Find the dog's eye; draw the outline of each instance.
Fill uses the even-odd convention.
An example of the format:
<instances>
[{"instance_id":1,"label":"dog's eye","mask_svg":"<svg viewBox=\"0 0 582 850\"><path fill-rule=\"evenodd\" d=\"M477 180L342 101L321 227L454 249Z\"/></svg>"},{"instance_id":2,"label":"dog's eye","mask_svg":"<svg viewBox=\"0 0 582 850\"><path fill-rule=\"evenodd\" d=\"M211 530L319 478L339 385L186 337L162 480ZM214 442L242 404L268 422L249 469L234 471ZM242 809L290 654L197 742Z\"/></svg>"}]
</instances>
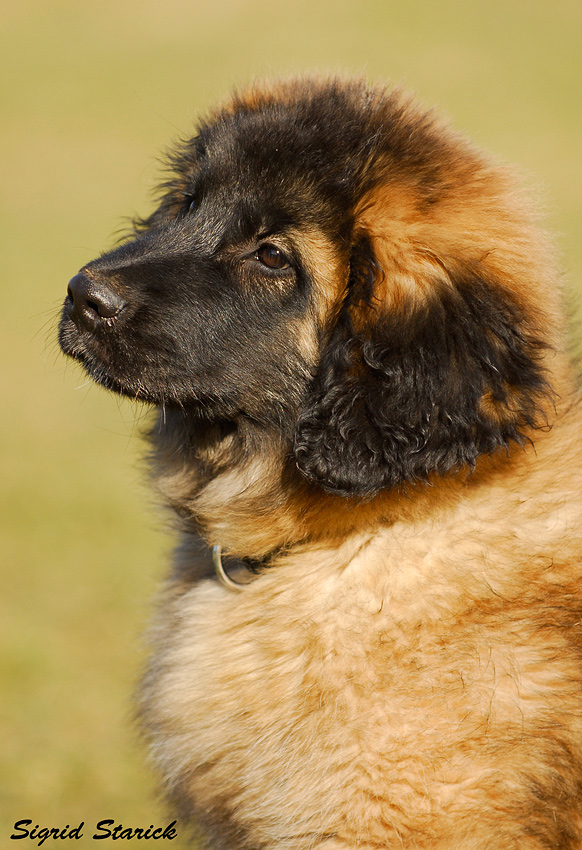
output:
<instances>
[{"instance_id":1,"label":"dog's eye","mask_svg":"<svg viewBox=\"0 0 582 850\"><path fill-rule=\"evenodd\" d=\"M280 270L289 267L289 261L282 251L274 245L270 244L265 244L259 248L256 254L259 261L268 268Z\"/></svg>"},{"instance_id":2,"label":"dog's eye","mask_svg":"<svg viewBox=\"0 0 582 850\"><path fill-rule=\"evenodd\" d=\"M192 213L195 211L197 204L196 198L192 196L186 196L184 204L184 214Z\"/></svg>"}]
</instances>

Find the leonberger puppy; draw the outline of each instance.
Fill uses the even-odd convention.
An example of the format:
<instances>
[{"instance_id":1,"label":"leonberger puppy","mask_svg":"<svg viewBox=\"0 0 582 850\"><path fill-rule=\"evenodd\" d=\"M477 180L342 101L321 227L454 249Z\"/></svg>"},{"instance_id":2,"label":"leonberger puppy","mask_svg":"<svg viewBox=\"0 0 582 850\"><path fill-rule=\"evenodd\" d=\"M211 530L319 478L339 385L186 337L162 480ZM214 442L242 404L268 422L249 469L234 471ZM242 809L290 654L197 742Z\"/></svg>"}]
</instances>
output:
<instances>
[{"instance_id":1,"label":"leonberger puppy","mask_svg":"<svg viewBox=\"0 0 582 850\"><path fill-rule=\"evenodd\" d=\"M176 813L195 826L209 847L227 850L379 850L532 850L582 847L582 411L565 345L554 253L509 171L490 161L404 93L354 82L309 79L256 86L215 111L173 155L159 204L118 247L84 266L70 283L60 326L60 346L105 387L160 409L151 433L153 472L160 491L179 519L181 540L153 630L153 655L140 690L139 712L157 770Z\"/></svg>"}]
</instances>

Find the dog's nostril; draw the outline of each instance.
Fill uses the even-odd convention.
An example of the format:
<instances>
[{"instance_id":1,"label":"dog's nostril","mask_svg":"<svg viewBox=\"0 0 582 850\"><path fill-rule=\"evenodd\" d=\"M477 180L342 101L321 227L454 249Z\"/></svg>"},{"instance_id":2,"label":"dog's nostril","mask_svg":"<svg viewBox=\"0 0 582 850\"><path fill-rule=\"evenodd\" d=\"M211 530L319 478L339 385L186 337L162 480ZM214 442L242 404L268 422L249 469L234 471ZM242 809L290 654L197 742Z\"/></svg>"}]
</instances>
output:
<instances>
[{"instance_id":1,"label":"dog's nostril","mask_svg":"<svg viewBox=\"0 0 582 850\"><path fill-rule=\"evenodd\" d=\"M114 308L109 304L102 302L95 301L88 299L86 303L87 303L87 307L95 312L102 318L111 318L118 312L117 308Z\"/></svg>"},{"instance_id":2,"label":"dog's nostril","mask_svg":"<svg viewBox=\"0 0 582 850\"><path fill-rule=\"evenodd\" d=\"M79 327L93 329L99 325L101 321L114 318L125 305L123 299L115 292L107 286L90 278L81 271L72 278L68 286L67 293L66 308L71 318L76 322Z\"/></svg>"}]
</instances>

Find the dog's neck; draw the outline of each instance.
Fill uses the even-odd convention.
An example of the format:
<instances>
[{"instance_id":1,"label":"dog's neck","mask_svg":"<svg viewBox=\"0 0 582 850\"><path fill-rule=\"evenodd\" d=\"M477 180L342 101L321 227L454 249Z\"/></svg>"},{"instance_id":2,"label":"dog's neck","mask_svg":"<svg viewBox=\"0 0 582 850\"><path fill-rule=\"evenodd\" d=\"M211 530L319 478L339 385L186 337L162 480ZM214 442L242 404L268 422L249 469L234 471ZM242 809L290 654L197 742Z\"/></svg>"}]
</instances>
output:
<instances>
[{"instance_id":1,"label":"dog's neck","mask_svg":"<svg viewBox=\"0 0 582 850\"><path fill-rule=\"evenodd\" d=\"M234 426L230 423L207 423L195 420L179 411L168 411L160 415L150 434L154 448L154 477L161 495L180 517L182 527L187 533L200 534L209 546L219 545L223 553L237 557L263 560L276 549L296 543L303 535L293 503L298 487L302 487L301 476L288 461L290 446L277 433L244 421Z\"/></svg>"},{"instance_id":2,"label":"dog's neck","mask_svg":"<svg viewBox=\"0 0 582 850\"><path fill-rule=\"evenodd\" d=\"M165 414L151 433L157 456L153 471L162 496L178 515L187 537L200 535L208 547L219 546L223 555L265 563L273 559L273 553L284 552L307 543L338 546L353 534L370 533L398 522L414 523L420 510L433 521L452 510L468 493L500 474L505 475L524 461L524 449L520 447L481 460L476 470L382 492L372 500L364 501L327 494L300 474L293 461L290 443L274 432L247 423L238 427L223 423L193 425L185 416ZM156 440L156 430L164 439Z\"/></svg>"}]
</instances>

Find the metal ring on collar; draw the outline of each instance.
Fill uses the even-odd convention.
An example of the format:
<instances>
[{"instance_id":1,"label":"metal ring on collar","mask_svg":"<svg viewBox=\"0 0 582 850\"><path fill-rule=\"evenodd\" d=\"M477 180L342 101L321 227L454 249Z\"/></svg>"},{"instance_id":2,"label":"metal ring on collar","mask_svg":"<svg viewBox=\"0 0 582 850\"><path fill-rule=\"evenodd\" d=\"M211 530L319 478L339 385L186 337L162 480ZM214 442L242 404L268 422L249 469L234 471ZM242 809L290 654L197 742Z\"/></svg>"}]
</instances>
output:
<instances>
[{"instance_id":1,"label":"metal ring on collar","mask_svg":"<svg viewBox=\"0 0 582 850\"><path fill-rule=\"evenodd\" d=\"M218 579L223 586L232 592L243 592L245 585L232 579L225 571L222 561L220 545L214 545L212 548L212 559L216 574Z\"/></svg>"}]
</instances>

